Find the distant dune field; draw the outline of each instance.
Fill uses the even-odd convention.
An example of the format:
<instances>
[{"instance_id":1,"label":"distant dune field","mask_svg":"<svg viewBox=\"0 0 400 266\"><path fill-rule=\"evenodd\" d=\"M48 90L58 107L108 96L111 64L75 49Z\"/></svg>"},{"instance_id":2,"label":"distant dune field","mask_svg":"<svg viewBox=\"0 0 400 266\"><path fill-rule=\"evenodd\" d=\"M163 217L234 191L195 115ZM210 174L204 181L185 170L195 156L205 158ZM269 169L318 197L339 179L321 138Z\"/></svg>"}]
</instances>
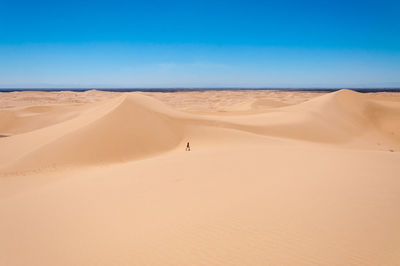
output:
<instances>
[{"instance_id":1,"label":"distant dune field","mask_svg":"<svg viewBox=\"0 0 400 266\"><path fill-rule=\"evenodd\" d=\"M331 93L266 91L220 91L153 93L124 93L95 91L79 92L22 92L0 93L0 265L286 265L400 265L400 93L358 93L347 89ZM191 152L184 151L188 140L191 146Z\"/></svg>"}]
</instances>

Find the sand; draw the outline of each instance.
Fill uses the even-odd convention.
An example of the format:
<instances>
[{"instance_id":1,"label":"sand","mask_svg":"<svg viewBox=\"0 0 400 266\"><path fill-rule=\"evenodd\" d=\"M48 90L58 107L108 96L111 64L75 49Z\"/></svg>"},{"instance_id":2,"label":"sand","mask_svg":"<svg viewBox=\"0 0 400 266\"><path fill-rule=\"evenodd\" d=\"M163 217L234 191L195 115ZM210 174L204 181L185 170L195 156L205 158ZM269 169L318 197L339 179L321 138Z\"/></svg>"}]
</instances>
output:
<instances>
[{"instance_id":1,"label":"sand","mask_svg":"<svg viewBox=\"0 0 400 266\"><path fill-rule=\"evenodd\" d=\"M166 93L52 92L16 92L0 93L0 265L256 265L400 265L400 96L394 93L362 94L347 89L331 93L255 91L222 91ZM191 152L184 151L188 140L191 145Z\"/></svg>"}]
</instances>

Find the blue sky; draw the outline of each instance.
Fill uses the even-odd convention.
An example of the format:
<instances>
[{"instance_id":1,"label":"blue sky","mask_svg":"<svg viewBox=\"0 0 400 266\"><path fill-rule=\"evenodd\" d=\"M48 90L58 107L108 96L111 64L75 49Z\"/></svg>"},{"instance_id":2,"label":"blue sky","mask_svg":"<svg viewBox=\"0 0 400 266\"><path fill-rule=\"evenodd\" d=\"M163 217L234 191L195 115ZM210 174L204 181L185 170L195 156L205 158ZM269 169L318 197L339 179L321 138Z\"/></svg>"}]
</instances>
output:
<instances>
[{"instance_id":1,"label":"blue sky","mask_svg":"<svg viewBox=\"0 0 400 266\"><path fill-rule=\"evenodd\" d=\"M204 87L400 87L400 1L322 1L253 1L100 1L39 1L0 0L0 88L33 87Z\"/></svg>"}]
</instances>

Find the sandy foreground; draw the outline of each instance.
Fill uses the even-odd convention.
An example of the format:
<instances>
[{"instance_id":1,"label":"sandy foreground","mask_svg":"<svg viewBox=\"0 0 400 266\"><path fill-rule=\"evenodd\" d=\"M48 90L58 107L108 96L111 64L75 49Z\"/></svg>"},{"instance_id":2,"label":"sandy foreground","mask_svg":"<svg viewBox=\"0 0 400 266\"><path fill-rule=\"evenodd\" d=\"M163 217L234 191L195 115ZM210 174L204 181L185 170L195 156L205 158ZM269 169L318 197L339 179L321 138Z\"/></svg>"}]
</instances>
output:
<instances>
[{"instance_id":1,"label":"sandy foreground","mask_svg":"<svg viewBox=\"0 0 400 266\"><path fill-rule=\"evenodd\" d=\"M219 91L166 93L60 92L22 92L0 93L0 266L36 265L274 265L400 265L400 95L395 93L363 94L347 90L331 93L252 91ZM185 152L186 141L191 143L191 152Z\"/></svg>"}]
</instances>

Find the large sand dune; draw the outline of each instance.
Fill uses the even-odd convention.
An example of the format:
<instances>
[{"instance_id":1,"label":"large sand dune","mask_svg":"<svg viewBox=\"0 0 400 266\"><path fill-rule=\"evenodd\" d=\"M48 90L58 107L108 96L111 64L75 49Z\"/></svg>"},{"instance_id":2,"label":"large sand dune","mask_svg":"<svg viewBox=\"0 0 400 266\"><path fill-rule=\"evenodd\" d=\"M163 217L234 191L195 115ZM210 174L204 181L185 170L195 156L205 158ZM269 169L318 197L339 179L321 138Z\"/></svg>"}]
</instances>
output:
<instances>
[{"instance_id":1,"label":"large sand dune","mask_svg":"<svg viewBox=\"0 0 400 266\"><path fill-rule=\"evenodd\" d=\"M233 92L182 94L119 93L101 97L101 92L86 92L84 97L96 99L83 101L82 94L63 93L63 101L12 105L8 99L6 107L0 110L0 265L400 265L400 97L393 95L362 94L347 90L304 98L304 94L298 93L302 100L282 100L278 93L268 97L257 92L247 92L239 96ZM184 152L187 140L191 142L192 152Z\"/></svg>"}]
</instances>

